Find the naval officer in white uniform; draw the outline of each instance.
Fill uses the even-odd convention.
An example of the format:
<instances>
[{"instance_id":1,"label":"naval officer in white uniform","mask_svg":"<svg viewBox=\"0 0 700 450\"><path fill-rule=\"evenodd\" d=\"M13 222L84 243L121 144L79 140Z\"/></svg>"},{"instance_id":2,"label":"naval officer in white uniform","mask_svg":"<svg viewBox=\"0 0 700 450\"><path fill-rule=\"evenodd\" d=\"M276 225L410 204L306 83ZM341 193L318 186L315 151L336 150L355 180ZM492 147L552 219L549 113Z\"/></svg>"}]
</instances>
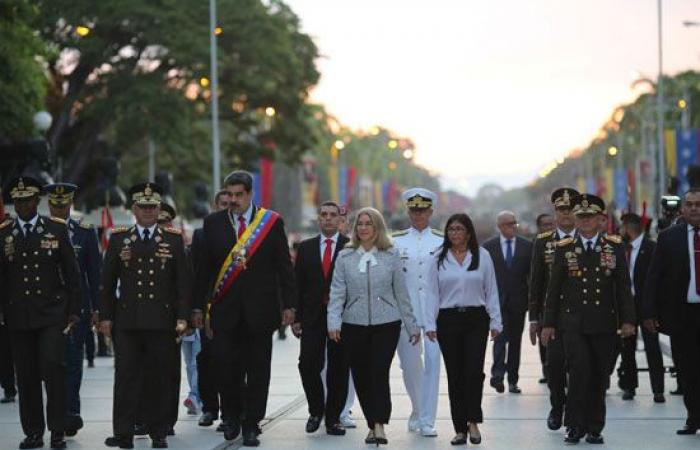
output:
<instances>
[{"instance_id":1,"label":"naval officer in white uniform","mask_svg":"<svg viewBox=\"0 0 700 450\"><path fill-rule=\"evenodd\" d=\"M426 280L429 262L434 260L432 254L436 248L443 244L444 238L441 232L431 229L429 224L437 198L436 194L424 188L412 188L402 193L402 198L406 205L411 224L410 228L393 234L395 247L399 250L404 266L405 278L414 314L420 327L424 327L424 315L426 296ZM412 411L408 424L409 431L420 431L422 436L436 437L435 423L438 398L441 354L438 343L430 340L424 335L423 345L411 345L409 335L403 330L399 339L398 352L405 385L412 404Z\"/></svg>"}]
</instances>

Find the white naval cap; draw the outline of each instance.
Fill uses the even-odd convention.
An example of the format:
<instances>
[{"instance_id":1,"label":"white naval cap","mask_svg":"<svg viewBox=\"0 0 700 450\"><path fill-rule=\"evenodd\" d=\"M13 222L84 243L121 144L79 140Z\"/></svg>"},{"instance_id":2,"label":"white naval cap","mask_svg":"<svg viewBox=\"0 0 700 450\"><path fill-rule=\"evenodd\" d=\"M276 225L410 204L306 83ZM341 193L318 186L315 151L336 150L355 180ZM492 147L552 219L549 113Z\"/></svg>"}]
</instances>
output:
<instances>
[{"instance_id":1,"label":"white naval cap","mask_svg":"<svg viewBox=\"0 0 700 450\"><path fill-rule=\"evenodd\" d=\"M414 187L403 192L402 198L405 203L407 208L412 209L424 209L436 206L437 202L437 194L427 189L418 187Z\"/></svg>"}]
</instances>

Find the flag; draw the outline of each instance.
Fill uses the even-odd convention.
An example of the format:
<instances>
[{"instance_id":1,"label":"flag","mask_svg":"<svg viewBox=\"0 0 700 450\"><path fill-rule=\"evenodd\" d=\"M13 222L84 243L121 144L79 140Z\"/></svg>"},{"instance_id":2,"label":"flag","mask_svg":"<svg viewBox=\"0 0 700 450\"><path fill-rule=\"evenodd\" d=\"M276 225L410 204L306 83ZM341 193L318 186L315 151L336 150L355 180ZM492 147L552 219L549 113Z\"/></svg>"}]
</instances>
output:
<instances>
[{"instance_id":1,"label":"flag","mask_svg":"<svg viewBox=\"0 0 700 450\"><path fill-rule=\"evenodd\" d=\"M352 203L354 191L357 183L357 168L352 166L347 169L347 193L345 206L350 207Z\"/></svg>"},{"instance_id":2,"label":"flag","mask_svg":"<svg viewBox=\"0 0 700 450\"><path fill-rule=\"evenodd\" d=\"M338 203L341 205L347 205L348 191L348 170L346 166L340 165L338 171Z\"/></svg>"},{"instance_id":3,"label":"flag","mask_svg":"<svg viewBox=\"0 0 700 450\"><path fill-rule=\"evenodd\" d=\"M676 156L677 174L680 184L680 192L685 192L690 188L687 177L687 171L690 165L694 165L698 163L698 130L686 130L678 129L676 133Z\"/></svg>"},{"instance_id":4,"label":"flag","mask_svg":"<svg viewBox=\"0 0 700 450\"><path fill-rule=\"evenodd\" d=\"M613 196L615 204L618 210L626 210L629 206L628 183L628 173L626 169L622 168L618 168L614 170L614 196Z\"/></svg>"},{"instance_id":5,"label":"flag","mask_svg":"<svg viewBox=\"0 0 700 450\"><path fill-rule=\"evenodd\" d=\"M253 171L253 191L254 195L253 202L258 205L264 208L270 208L271 204L273 187L272 183L273 169L273 160L263 157L259 159L257 171Z\"/></svg>"},{"instance_id":6,"label":"flag","mask_svg":"<svg viewBox=\"0 0 700 450\"><path fill-rule=\"evenodd\" d=\"M596 181L594 177L587 177L586 179L585 190L581 191L581 193L595 193L597 192Z\"/></svg>"},{"instance_id":7,"label":"flag","mask_svg":"<svg viewBox=\"0 0 700 450\"><path fill-rule=\"evenodd\" d=\"M576 180L576 189L580 192L585 192L586 190L586 180L583 176L578 176Z\"/></svg>"},{"instance_id":8,"label":"flag","mask_svg":"<svg viewBox=\"0 0 700 450\"><path fill-rule=\"evenodd\" d=\"M678 175L677 157L676 146L676 134L675 130L665 130L664 135L664 140L666 163L666 168L669 175L674 176Z\"/></svg>"},{"instance_id":9,"label":"flag","mask_svg":"<svg viewBox=\"0 0 700 450\"><path fill-rule=\"evenodd\" d=\"M107 250L109 242L114 225L112 215L107 201L101 212L101 222L102 234L101 243L103 252Z\"/></svg>"}]
</instances>

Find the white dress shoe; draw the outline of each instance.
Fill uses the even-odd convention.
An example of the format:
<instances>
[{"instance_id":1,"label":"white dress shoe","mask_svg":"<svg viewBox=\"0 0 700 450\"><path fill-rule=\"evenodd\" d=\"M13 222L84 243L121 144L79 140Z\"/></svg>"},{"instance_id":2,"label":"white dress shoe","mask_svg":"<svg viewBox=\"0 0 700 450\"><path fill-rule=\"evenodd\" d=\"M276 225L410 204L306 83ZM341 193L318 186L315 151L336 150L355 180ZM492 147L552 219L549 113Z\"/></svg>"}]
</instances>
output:
<instances>
[{"instance_id":1,"label":"white dress shoe","mask_svg":"<svg viewBox=\"0 0 700 450\"><path fill-rule=\"evenodd\" d=\"M420 422L418 416L418 414L412 413L409 418L408 423L408 431L411 432L415 432L420 431Z\"/></svg>"},{"instance_id":2,"label":"white dress shoe","mask_svg":"<svg viewBox=\"0 0 700 450\"><path fill-rule=\"evenodd\" d=\"M348 416L341 416L340 419L340 423L343 427L347 429L352 428L356 428L357 426L355 421L352 417Z\"/></svg>"},{"instance_id":3,"label":"white dress shoe","mask_svg":"<svg viewBox=\"0 0 700 450\"><path fill-rule=\"evenodd\" d=\"M438 434L436 430L433 426L427 425L423 425L420 429L421 435L425 437L436 437Z\"/></svg>"}]
</instances>

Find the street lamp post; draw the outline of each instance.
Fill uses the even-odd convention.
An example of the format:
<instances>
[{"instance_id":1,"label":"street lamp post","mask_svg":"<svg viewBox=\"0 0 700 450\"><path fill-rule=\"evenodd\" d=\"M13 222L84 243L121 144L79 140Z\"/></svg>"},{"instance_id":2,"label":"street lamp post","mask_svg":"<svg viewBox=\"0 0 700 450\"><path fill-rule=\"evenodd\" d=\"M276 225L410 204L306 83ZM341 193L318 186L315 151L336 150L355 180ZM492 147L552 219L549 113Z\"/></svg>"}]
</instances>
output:
<instances>
[{"instance_id":1,"label":"street lamp post","mask_svg":"<svg viewBox=\"0 0 700 450\"><path fill-rule=\"evenodd\" d=\"M216 8L216 0L210 0L210 40L211 92L212 136L212 178L213 193L219 192L221 179L220 171L220 148L218 98L218 65L217 61Z\"/></svg>"},{"instance_id":2,"label":"street lamp post","mask_svg":"<svg viewBox=\"0 0 700 450\"><path fill-rule=\"evenodd\" d=\"M662 0L657 0L658 22L658 77L656 89L657 117L657 137L658 141L657 146L658 167L657 172L657 190L655 198L655 205L659 204L666 188L666 173L664 135L664 116L665 112L664 97L663 70L663 50L662 27Z\"/></svg>"}]
</instances>

